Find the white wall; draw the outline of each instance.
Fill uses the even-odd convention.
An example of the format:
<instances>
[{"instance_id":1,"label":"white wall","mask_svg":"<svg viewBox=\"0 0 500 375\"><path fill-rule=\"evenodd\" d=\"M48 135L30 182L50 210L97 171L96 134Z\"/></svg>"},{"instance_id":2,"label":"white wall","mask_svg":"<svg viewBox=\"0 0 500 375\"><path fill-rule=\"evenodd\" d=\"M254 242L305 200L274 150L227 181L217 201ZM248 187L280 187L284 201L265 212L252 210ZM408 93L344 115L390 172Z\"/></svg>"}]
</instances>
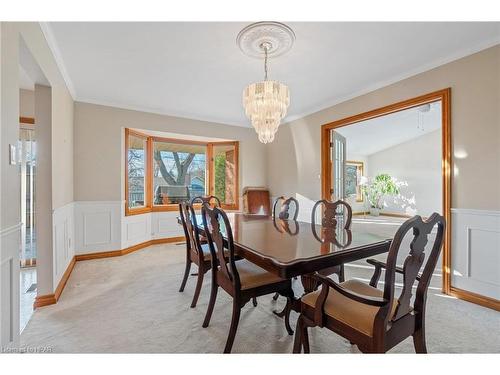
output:
<instances>
[{"instance_id":1,"label":"white wall","mask_svg":"<svg viewBox=\"0 0 500 375\"><path fill-rule=\"evenodd\" d=\"M382 173L387 173L404 184L400 188L400 195L396 197L385 197L383 212L428 216L434 212L442 213L442 195L441 155L441 130L438 130L370 155L367 159L367 164L370 168L369 177L373 177Z\"/></svg>"}]
</instances>

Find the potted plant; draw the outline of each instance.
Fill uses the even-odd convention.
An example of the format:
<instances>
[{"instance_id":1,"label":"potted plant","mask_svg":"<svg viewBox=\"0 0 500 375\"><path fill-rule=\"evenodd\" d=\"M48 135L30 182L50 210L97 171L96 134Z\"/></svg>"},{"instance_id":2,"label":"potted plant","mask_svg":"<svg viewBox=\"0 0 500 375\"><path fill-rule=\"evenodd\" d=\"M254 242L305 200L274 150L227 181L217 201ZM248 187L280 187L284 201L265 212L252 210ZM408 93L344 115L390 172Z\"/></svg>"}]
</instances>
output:
<instances>
[{"instance_id":1,"label":"potted plant","mask_svg":"<svg viewBox=\"0 0 500 375\"><path fill-rule=\"evenodd\" d=\"M399 194L399 188L397 184L392 177L388 174L378 174L374 179L363 186L363 192L367 200L370 205L370 214L374 216L379 216L380 211L383 207L383 201L382 201L385 196L391 196Z\"/></svg>"}]
</instances>

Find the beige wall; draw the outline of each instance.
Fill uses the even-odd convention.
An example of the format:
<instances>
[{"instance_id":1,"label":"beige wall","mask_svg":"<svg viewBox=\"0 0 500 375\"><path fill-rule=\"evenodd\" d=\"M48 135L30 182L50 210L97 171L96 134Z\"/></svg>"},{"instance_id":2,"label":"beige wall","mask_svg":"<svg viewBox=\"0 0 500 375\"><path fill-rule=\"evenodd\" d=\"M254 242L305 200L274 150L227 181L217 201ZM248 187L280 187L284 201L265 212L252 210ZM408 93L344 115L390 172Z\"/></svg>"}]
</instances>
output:
<instances>
[{"instance_id":1,"label":"beige wall","mask_svg":"<svg viewBox=\"0 0 500 375\"><path fill-rule=\"evenodd\" d=\"M454 157L455 173L452 183L452 207L494 210L500 210L500 120L500 45L488 49L350 100L281 126L275 141L268 150L268 182L273 196L284 194L300 194L313 201L321 197L320 180L320 126L326 123L448 87L452 88L452 141L455 152L466 152L468 157L459 159Z\"/></svg>"},{"instance_id":2,"label":"beige wall","mask_svg":"<svg viewBox=\"0 0 500 375\"><path fill-rule=\"evenodd\" d=\"M17 166L9 166L5 159L8 144L16 144L19 133L19 104L20 100L19 79L19 43L22 38L50 84L52 91L52 132L53 136L51 153L53 197L52 202L55 209L73 201L73 101L38 23L32 22L23 23L11 22L2 22L1 45L1 106L2 158L1 162L2 190L10 192L0 197L1 205L2 227L18 224L20 220L19 203L19 179Z\"/></svg>"},{"instance_id":3,"label":"beige wall","mask_svg":"<svg viewBox=\"0 0 500 375\"><path fill-rule=\"evenodd\" d=\"M36 85L34 90L35 101L34 112L36 120L36 147L37 151L35 189L36 234L37 256L37 270L38 274L37 281L37 293L43 295L52 293L53 277L52 266L53 268L53 222L52 207L53 193L51 153L52 137L52 112L51 108L52 96L51 88L46 86Z\"/></svg>"},{"instance_id":4,"label":"beige wall","mask_svg":"<svg viewBox=\"0 0 500 375\"><path fill-rule=\"evenodd\" d=\"M124 128L135 128L174 133L236 140L240 141L240 189L246 186L259 186L266 185L267 166L266 147L259 142L253 129L219 124L142 112L84 103L75 102L74 165L75 174L74 183L75 201L111 201L124 200L124 173Z\"/></svg>"},{"instance_id":5,"label":"beige wall","mask_svg":"<svg viewBox=\"0 0 500 375\"><path fill-rule=\"evenodd\" d=\"M440 129L369 155L366 162L370 172L366 175L372 178L381 173L388 173L399 182L403 183L400 187L400 195L396 197L384 197L385 207L383 211L387 212L408 214L412 216L417 214L428 217L434 212L442 213L442 198L440 193L442 189L441 166L441 131Z\"/></svg>"},{"instance_id":6,"label":"beige wall","mask_svg":"<svg viewBox=\"0 0 500 375\"><path fill-rule=\"evenodd\" d=\"M30 90L22 89L20 89L19 96L19 113L21 117L29 117L33 118L35 117L34 112L34 91Z\"/></svg>"},{"instance_id":7,"label":"beige wall","mask_svg":"<svg viewBox=\"0 0 500 375\"><path fill-rule=\"evenodd\" d=\"M47 125L50 129L43 134L52 138L47 143L50 148L42 151L44 162L51 174L43 186L37 181L36 191L45 190L52 196L43 203L48 205L46 209L48 213L73 201L73 101L39 24L34 22L1 22L0 27L0 112L0 192L0 230L6 229L20 224L20 179L18 165L8 165L8 144L17 144L19 133L20 100L19 77L19 46L22 38L50 86L51 97L48 103L51 107L52 117ZM52 240L52 220L47 220L39 229L45 228L44 237L49 247L37 263L38 275L38 294L53 293L53 266L52 255L55 249L47 242ZM37 139L44 129L35 130Z\"/></svg>"}]
</instances>

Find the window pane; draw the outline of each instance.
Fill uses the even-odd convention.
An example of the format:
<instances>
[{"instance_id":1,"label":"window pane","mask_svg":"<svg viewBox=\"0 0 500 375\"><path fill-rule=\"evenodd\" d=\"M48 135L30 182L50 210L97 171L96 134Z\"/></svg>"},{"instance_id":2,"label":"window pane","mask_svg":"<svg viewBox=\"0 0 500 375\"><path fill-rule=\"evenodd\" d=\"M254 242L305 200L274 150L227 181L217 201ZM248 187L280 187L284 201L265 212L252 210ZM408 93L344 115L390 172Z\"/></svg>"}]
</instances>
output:
<instances>
[{"instance_id":1,"label":"window pane","mask_svg":"<svg viewBox=\"0 0 500 375\"><path fill-rule=\"evenodd\" d=\"M129 208L140 207L145 207L145 187L146 185L145 180L146 176L145 169L145 160L147 145L146 139L132 135L129 135L128 140L128 153L127 157L128 163L128 202Z\"/></svg>"},{"instance_id":2,"label":"window pane","mask_svg":"<svg viewBox=\"0 0 500 375\"><path fill-rule=\"evenodd\" d=\"M195 144L183 144L155 141L153 145L154 171L153 169L153 204L158 205L173 204L196 196L205 195L206 189L206 146Z\"/></svg>"},{"instance_id":3,"label":"window pane","mask_svg":"<svg viewBox=\"0 0 500 375\"><path fill-rule=\"evenodd\" d=\"M213 145L214 171L214 187L213 191L214 195L218 197L223 204L230 205L236 204L236 174L237 170L236 165L236 155L235 146L231 144L231 145Z\"/></svg>"}]
</instances>

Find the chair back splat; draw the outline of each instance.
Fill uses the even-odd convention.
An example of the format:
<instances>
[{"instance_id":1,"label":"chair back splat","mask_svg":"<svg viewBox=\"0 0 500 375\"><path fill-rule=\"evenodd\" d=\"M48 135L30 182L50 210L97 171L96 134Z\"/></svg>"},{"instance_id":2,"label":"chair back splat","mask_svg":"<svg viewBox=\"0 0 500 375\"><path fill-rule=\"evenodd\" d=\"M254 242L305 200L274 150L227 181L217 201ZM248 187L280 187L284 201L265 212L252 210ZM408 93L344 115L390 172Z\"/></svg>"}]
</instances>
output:
<instances>
[{"instance_id":1,"label":"chair back splat","mask_svg":"<svg viewBox=\"0 0 500 375\"><path fill-rule=\"evenodd\" d=\"M311 223L316 224L316 211L319 206L323 204L324 208L321 220L321 227L329 227L336 228L339 215L338 212L339 207L344 207L343 220L343 225L344 229L350 229L351 225L352 217L352 211L351 206L344 201L340 200L333 202L328 201L323 199L316 202L313 207L312 212Z\"/></svg>"},{"instance_id":2,"label":"chair back splat","mask_svg":"<svg viewBox=\"0 0 500 375\"><path fill-rule=\"evenodd\" d=\"M445 222L444 217L434 212L425 222L420 216L416 216L403 223L396 233L390 248L387 260L387 265L385 277L384 296L385 299L392 301L394 297L394 289L397 257L402 248L402 242L406 234L411 230L413 231L413 237L409 246L409 251L402 268L403 278L403 287L399 297L396 311L390 320L395 321L411 311L410 301L412 296L412 289L414 282L418 279L417 291L413 309L417 312L422 312L425 304L427 290L441 250L444 238ZM419 273L426 257L425 248L428 243L430 234L437 225L437 232L426 262L421 275Z\"/></svg>"},{"instance_id":3,"label":"chair back splat","mask_svg":"<svg viewBox=\"0 0 500 375\"><path fill-rule=\"evenodd\" d=\"M278 218L282 220L288 220L290 219L297 220L298 215L299 211L299 204L296 198L290 197L286 199L284 196L279 196L275 201L273 205L273 217ZM290 216L291 206L294 206L293 216L291 219ZM282 203L280 208L279 213L277 213L278 203Z\"/></svg>"},{"instance_id":4,"label":"chair back splat","mask_svg":"<svg viewBox=\"0 0 500 375\"><path fill-rule=\"evenodd\" d=\"M189 241L189 248L196 253L199 253L201 246L200 236L199 231L197 226L197 222L195 212L192 205L186 201L184 201L179 204L179 208L181 220L184 229L187 243Z\"/></svg>"},{"instance_id":5,"label":"chair back splat","mask_svg":"<svg viewBox=\"0 0 500 375\"><path fill-rule=\"evenodd\" d=\"M233 236L231 226L226 213L221 209L217 207L210 207L209 203L204 202L202 206L202 212L203 224L205 229L205 233L207 237L212 259L212 268L218 266L223 275L238 289L240 288L240 281L235 262L234 245ZM224 227L224 230L227 240L224 240L221 228L221 223ZM223 251L226 246L227 252Z\"/></svg>"},{"instance_id":6,"label":"chair back splat","mask_svg":"<svg viewBox=\"0 0 500 375\"><path fill-rule=\"evenodd\" d=\"M191 205L193 205L196 203L202 203L200 204L207 203L213 207L222 207L220 199L215 196L211 195L209 196L197 196L191 199Z\"/></svg>"}]
</instances>

